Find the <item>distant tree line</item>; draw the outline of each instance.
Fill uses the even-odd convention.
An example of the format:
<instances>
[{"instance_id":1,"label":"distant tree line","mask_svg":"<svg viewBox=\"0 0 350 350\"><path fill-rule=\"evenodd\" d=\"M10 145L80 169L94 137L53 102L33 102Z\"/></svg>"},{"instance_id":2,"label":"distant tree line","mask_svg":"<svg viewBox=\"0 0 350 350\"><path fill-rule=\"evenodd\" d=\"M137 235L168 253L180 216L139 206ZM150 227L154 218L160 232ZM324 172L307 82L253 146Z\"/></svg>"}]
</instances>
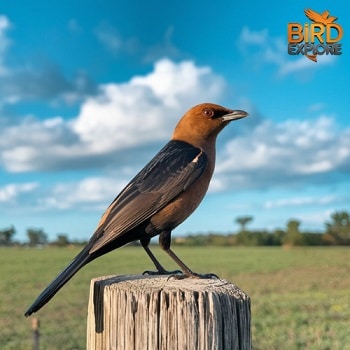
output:
<instances>
[{"instance_id":1,"label":"distant tree line","mask_svg":"<svg viewBox=\"0 0 350 350\"><path fill-rule=\"evenodd\" d=\"M37 247L49 245L52 246L59 246L63 247L69 245L84 245L88 242L85 240L80 241L78 240L70 240L67 234L59 233L55 240L49 241L47 233L45 233L43 229L39 228L30 228L26 230L27 240L26 242L22 243L14 240L13 236L15 235L16 231L15 227L11 225L11 227L0 230L0 246L26 246Z\"/></svg>"},{"instance_id":2,"label":"distant tree line","mask_svg":"<svg viewBox=\"0 0 350 350\"><path fill-rule=\"evenodd\" d=\"M239 226L238 233L225 235L213 233L190 235L183 237L177 237L174 241L175 244L191 246L211 245L224 246L316 246L343 245L350 245L350 214L345 211L338 211L331 214L331 220L325 223L325 231L321 233L319 232L301 232L300 227L301 221L294 219L290 219L287 223L285 229L277 229L271 232L264 230L248 230L247 225L253 220L253 216L241 216L236 218L235 221Z\"/></svg>"},{"instance_id":3,"label":"distant tree line","mask_svg":"<svg viewBox=\"0 0 350 350\"><path fill-rule=\"evenodd\" d=\"M174 244L190 246L203 246L207 245L226 246L319 246L342 245L350 245L350 214L345 211L337 211L330 215L330 221L325 222L325 232L301 232L300 227L301 222L293 218L287 222L285 229L277 229L271 232L264 230L259 231L255 230L248 230L247 225L253 220L253 216L241 216L236 218L235 221L239 226L238 232L226 235L215 233L210 233L190 235L183 237L174 237ZM63 247L70 245L83 245L88 242L84 241L70 240L67 234L61 233L57 234L56 240L48 241L48 236L43 229L32 228L26 229L27 241L24 243L15 242L14 238L16 231L15 226L13 226L0 230L0 246L12 246L16 245L37 246L35 247L49 245Z\"/></svg>"}]
</instances>

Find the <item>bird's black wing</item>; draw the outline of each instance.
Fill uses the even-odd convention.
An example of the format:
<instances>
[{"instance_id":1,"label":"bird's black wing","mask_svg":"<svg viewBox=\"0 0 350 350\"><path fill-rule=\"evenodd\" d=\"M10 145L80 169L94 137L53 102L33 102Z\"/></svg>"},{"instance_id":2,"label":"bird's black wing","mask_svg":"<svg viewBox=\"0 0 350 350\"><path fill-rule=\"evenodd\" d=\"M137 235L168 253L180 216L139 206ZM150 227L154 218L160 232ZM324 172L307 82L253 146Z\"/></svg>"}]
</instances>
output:
<instances>
[{"instance_id":1,"label":"bird's black wing","mask_svg":"<svg viewBox=\"0 0 350 350\"><path fill-rule=\"evenodd\" d=\"M185 142L172 140L166 144L164 148L141 170L122 191L111 204L103 215L92 239L95 241L90 251L92 253L134 228L153 215L170 202L182 192L189 188L203 173L207 164L207 157L203 151Z\"/></svg>"}]
</instances>

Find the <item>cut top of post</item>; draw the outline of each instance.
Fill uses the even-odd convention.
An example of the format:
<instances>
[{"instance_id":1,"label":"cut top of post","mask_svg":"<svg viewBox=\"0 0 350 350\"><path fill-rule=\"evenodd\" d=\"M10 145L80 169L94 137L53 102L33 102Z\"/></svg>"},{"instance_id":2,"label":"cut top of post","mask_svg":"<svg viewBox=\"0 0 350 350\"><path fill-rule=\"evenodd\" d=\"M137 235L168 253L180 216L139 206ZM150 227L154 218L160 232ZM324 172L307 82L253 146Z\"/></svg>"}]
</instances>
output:
<instances>
[{"instance_id":1,"label":"cut top of post","mask_svg":"<svg viewBox=\"0 0 350 350\"><path fill-rule=\"evenodd\" d=\"M110 276L93 279L91 284L88 323L88 349L110 348L107 344L114 344L111 348L122 349L231 349L251 349L250 312L250 297L236 286L223 279L200 279L188 278L179 280L168 276L146 276L134 275L132 276Z\"/></svg>"}]
</instances>

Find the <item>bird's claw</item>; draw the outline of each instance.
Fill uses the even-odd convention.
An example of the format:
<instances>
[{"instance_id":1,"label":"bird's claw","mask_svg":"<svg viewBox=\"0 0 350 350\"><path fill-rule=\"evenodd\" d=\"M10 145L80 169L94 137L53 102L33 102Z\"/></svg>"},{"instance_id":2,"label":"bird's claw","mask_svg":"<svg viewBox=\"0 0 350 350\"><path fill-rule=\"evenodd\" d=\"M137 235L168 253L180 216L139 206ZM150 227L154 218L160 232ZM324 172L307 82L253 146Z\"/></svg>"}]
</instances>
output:
<instances>
[{"instance_id":1,"label":"bird's claw","mask_svg":"<svg viewBox=\"0 0 350 350\"><path fill-rule=\"evenodd\" d=\"M184 273L180 274L182 275L170 275L168 279L172 278L180 280L187 278L207 279L219 279L219 277L215 274L211 273L205 274L200 274L190 271L192 272Z\"/></svg>"},{"instance_id":2,"label":"bird's claw","mask_svg":"<svg viewBox=\"0 0 350 350\"><path fill-rule=\"evenodd\" d=\"M142 275L148 275L152 276L159 275L169 275L173 276L177 275L181 275L184 273L180 270L168 271L166 270L150 271L147 270L143 272Z\"/></svg>"}]
</instances>

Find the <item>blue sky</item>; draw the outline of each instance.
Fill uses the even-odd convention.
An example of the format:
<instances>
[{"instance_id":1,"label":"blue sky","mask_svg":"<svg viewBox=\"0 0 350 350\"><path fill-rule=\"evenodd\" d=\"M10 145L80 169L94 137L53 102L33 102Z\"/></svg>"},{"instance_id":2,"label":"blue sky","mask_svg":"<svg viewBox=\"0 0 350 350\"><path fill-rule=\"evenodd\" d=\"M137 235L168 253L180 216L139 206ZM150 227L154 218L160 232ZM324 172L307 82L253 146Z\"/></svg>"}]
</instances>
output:
<instances>
[{"instance_id":1,"label":"blue sky","mask_svg":"<svg viewBox=\"0 0 350 350\"><path fill-rule=\"evenodd\" d=\"M241 3L230 1L215 2L107 1L62 1L23 1L20 6L13 2L1 3L0 15L0 229L13 225L17 228L16 239L26 240L25 230L30 227L41 228L53 239L61 232L72 238L85 239L90 237L103 211L123 187L162 146L168 139L176 122L190 106L203 102L215 102L231 108L248 110L250 117L231 124L219 137L216 172L207 196L199 208L188 220L175 230L174 234L236 231L235 217L253 215L252 229L267 229L284 228L289 218L301 220L301 229L321 231L332 212L339 210L350 210L350 117L349 113L350 49L350 5L345 2L272 2L248 1ZM292 22L309 23L303 12L306 7L319 12L329 10L344 30L341 56L320 56L316 64L303 56L289 56L287 52L287 23Z\"/></svg>"}]
</instances>

